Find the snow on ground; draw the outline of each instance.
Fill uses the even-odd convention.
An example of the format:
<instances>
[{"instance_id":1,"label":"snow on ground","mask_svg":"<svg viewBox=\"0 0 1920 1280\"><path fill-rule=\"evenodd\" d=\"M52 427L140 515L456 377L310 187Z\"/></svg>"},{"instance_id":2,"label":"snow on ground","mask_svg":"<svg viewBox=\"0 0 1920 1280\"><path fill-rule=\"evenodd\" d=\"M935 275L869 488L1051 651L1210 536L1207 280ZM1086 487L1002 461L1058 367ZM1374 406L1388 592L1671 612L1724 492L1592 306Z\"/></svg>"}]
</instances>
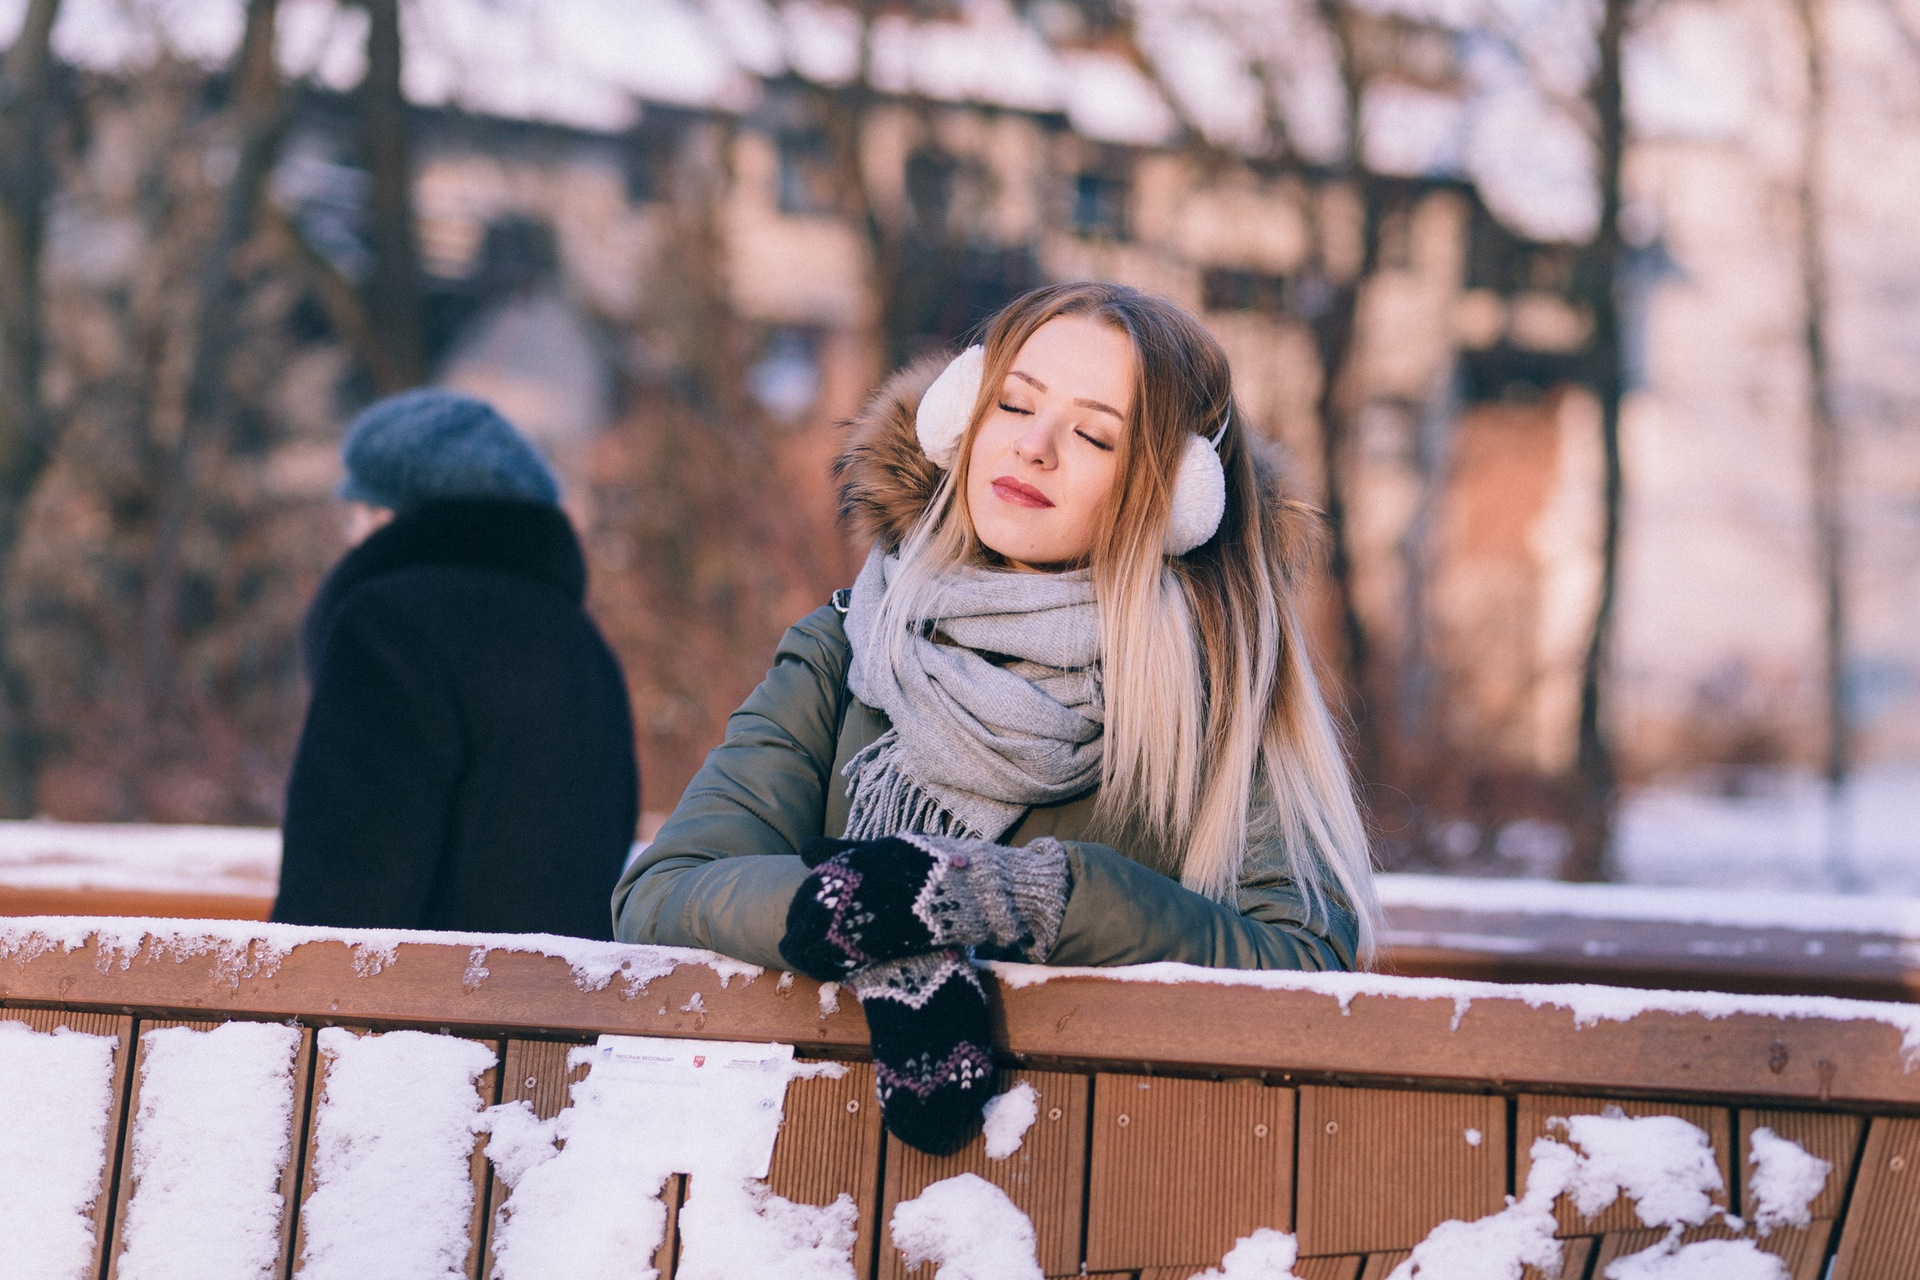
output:
<instances>
[{"instance_id":1,"label":"snow on ground","mask_svg":"<svg viewBox=\"0 0 1920 1280\"><path fill-rule=\"evenodd\" d=\"M1719 792L1706 785L1662 785L1627 795L1616 828L1613 856L1617 879L1635 884L1776 890L1796 893L1853 888L1877 898L1886 895L1920 898L1920 765L1882 765L1862 770L1842 800L1840 829L1844 836L1844 858L1838 876L1828 860L1829 811L1824 783L1810 772L1744 772ZM1849 899L1855 911L1868 906L1857 897Z\"/></svg>"},{"instance_id":2,"label":"snow on ground","mask_svg":"<svg viewBox=\"0 0 1920 1280\"><path fill-rule=\"evenodd\" d=\"M0 1243L0 1280L81 1280L91 1274L96 1241L92 1211L101 1188L105 1166L117 1039L61 1029L51 1033L34 1032L23 1022L0 1020Z\"/></svg>"},{"instance_id":3,"label":"snow on ground","mask_svg":"<svg viewBox=\"0 0 1920 1280\"><path fill-rule=\"evenodd\" d=\"M285 1202L279 1184L291 1154L295 1056L302 1033L284 1024L234 1021L206 1031L182 1027L155 1029L141 1035L139 1106L130 1137L134 1186L115 1275L122 1280L208 1280L272 1275L277 1267Z\"/></svg>"},{"instance_id":4,"label":"snow on ground","mask_svg":"<svg viewBox=\"0 0 1920 1280\"><path fill-rule=\"evenodd\" d=\"M314 1122L313 1161L315 1188L301 1207L305 1244L299 1271L308 1280L354 1280L385 1276L453 1280L465 1275L475 1194L471 1171L474 1125L483 1103L473 1084L497 1061L492 1047L458 1038L408 1030L362 1037L336 1027L320 1030L316 1041L326 1062L325 1086Z\"/></svg>"},{"instance_id":5,"label":"snow on ground","mask_svg":"<svg viewBox=\"0 0 1920 1280\"><path fill-rule=\"evenodd\" d=\"M985 1151L990 1159L1000 1160L1009 1158L1019 1150L1026 1132L1038 1118L1038 1095L1033 1085L1024 1081L987 1101L983 1110Z\"/></svg>"},{"instance_id":6,"label":"snow on ground","mask_svg":"<svg viewBox=\"0 0 1920 1280\"><path fill-rule=\"evenodd\" d=\"M1269 1228L1260 1228L1238 1241L1223 1258L1220 1267L1195 1274L1190 1280L1298 1280L1292 1269L1298 1253L1297 1240L1294 1236Z\"/></svg>"},{"instance_id":7,"label":"snow on ground","mask_svg":"<svg viewBox=\"0 0 1920 1280\"><path fill-rule=\"evenodd\" d=\"M279 830L186 825L86 824L38 821L0 821L0 885L25 889L99 889L165 893L272 897L277 889L281 851Z\"/></svg>"},{"instance_id":8,"label":"snow on ground","mask_svg":"<svg viewBox=\"0 0 1920 1280\"><path fill-rule=\"evenodd\" d=\"M1781 1138L1764 1125L1753 1130L1751 1137L1751 1172L1744 1182L1751 1205L1746 1216L1762 1236L1781 1226L1807 1226L1810 1221L1809 1205L1822 1189L1833 1167L1831 1163L1809 1154L1795 1142Z\"/></svg>"}]
</instances>

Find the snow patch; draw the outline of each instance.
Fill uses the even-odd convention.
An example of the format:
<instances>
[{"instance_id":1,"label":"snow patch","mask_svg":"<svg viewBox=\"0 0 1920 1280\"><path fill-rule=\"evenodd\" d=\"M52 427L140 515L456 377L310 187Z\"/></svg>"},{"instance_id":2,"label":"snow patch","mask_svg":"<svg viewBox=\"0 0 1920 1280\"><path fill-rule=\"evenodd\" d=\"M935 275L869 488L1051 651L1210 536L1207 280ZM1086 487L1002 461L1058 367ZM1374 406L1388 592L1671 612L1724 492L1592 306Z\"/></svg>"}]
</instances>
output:
<instances>
[{"instance_id":1,"label":"snow patch","mask_svg":"<svg viewBox=\"0 0 1920 1280\"><path fill-rule=\"evenodd\" d=\"M1038 1118L1038 1093L1031 1083L1024 1081L989 1100L983 1107L985 1150L989 1158L997 1160L1007 1159L1020 1149L1025 1134Z\"/></svg>"},{"instance_id":2,"label":"snow patch","mask_svg":"<svg viewBox=\"0 0 1920 1280\"><path fill-rule=\"evenodd\" d=\"M1292 1268L1297 1258L1297 1242L1294 1236L1269 1228L1260 1228L1239 1240L1223 1258L1220 1268L1196 1274L1190 1280L1298 1280Z\"/></svg>"},{"instance_id":3,"label":"snow patch","mask_svg":"<svg viewBox=\"0 0 1920 1280\"><path fill-rule=\"evenodd\" d=\"M1752 1171L1744 1184L1753 1204L1748 1218L1762 1237L1781 1226L1805 1227L1811 1222L1810 1203L1821 1193L1833 1168L1832 1164L1805 1151L1802 1147L1763 1126L1755 1129L1750 1136L1751 1148L1749 1162Z\"/></svg>"},{"instance_id":4,"label":"snow patch","mask_svg":"<svg viewBox=\"0 0 1920 1280\"><path fill-rule=\"evenodd\" d=\"M270 1276L279 1262L280 1226L286 1207L279 1185L292 1152L295 1059L302 1033L287 1025L233 1021L210 1030L177 1027L148 1031L141 1036L140 1101L130 1137L134 1188L125 1223L125 1248L115 1271L124 1280L203 1280L207 1277Z\"/></svg>"},{"instance_id":5,"label":"snow patch","mask_svg":"<svg viewBox=\"0 0 1920 1280\"><path fill-rule=\"evenodd\" d=\"M664 1238L668 1211L660 1195L673 1172L693 1175L679 1219L681 1280L724 1280L731 1276L778 1275L785 1280L852 1280L857 1209L844 1194L826 1207L796 1204L772 1193L764 1183L787 1084L793 1078L844 1075L840 1063L793 1063L791 1046L607 1036L569 1053L569 1066L589 1065L587 1077L572 1086L569 1106L550 1120L539 1120L525 1101L490 1108L481 1125L491 1133L486 1153L509 1190L495 1238L500 1280L651 1280L655 1271L634 1261L651 1258Z\"/></svg>"},{"instance_id":6,"label":"snow patch","mask_svg":"<svg viewBox=\"0 0 1920 1280\"><path fill-rule=\"evenodd\" d=\"M352 1280L373 1275L405 1275L427 1280L454 1280L465 1275L475 1194L471 1173L474 1126L482 1105L473 1083L497 1061L492 1047L459 1038L408 1030L362 1037L335 1027L318 1032L318 1044L326 1063L326 1082L314 1122L313 1165L316 1188L302 1206L306 1242L300 1273L307 1280Z\"/></svg>"},{"instance_id":7,"label":"snow patch","mask_svg":"<svg viewBox=\"0 0 1920 1280\"><path fill-rule=\"evenodd\" d=\"M1612 1107L1605 1114L1553 1119L1548 1127L1563 1131L1583 1154L1566 1189L1581 1213L1595 1217L1623 1194L1634 1200L1637 1215L1646 1227L1705 1224L1719 1211L1710 1195L1725 1188L1708 1135L1696 1126L1676 1116L1630 1117Z\"/></svg>"},{"instance_id":8,"label":"snow patch","mask_svg":"<svg viewBox=\"0 0 1920 1280\"><path fill-rule=\"evenodd\" d=\"M1605 1280L1788 1280L1790 1274L1783 1259L1761 1252L1751 1240L1713 1240L1680 1245L1676 1235L1646 1250L1615 1260L1604 1272Z\"/></svg>"},{"instance_id":9,"label":"snow patch","mask_svg":"<svg viewBox=\"0 0 1920 1280\"><path fill-rule=\"evenodd\" d=\"M938 1266L933 1280L1044 1280L1036 1255L1036 1234L1031 1220L997 1187L977 1175L968 1173L931 1184L917 1198L897 1204L889 1224L894 1245L904 1253L908 1270L930 1261Z\"/></svg>"},{"instance_id":10,"label":"snow patch","mask_svg":"<svg viewBox=\"0 0 1920 1280\"><path fill-rule=\"evenodd\" d=\"M117 1039L59 1029L50 1033L36 1032L20 1021L0 1021L0 1241L0 1275L23 1280L80 1280L90 1274L97 1240L92 1212L105 1171Z\"/></svg>"}]
</instances>

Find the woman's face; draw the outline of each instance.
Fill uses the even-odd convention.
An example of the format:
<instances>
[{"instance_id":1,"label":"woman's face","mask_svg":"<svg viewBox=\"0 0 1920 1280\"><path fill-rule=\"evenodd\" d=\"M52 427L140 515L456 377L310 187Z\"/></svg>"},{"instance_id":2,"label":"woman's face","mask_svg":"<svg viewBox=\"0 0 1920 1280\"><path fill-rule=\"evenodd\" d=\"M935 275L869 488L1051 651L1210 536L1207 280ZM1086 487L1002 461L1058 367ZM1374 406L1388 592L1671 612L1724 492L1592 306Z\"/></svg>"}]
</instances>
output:
<instances>
[{"instance_id":1,"label":"woman's face","mask_svg":"<svg viewBox=\"0 0 1920 1280\"><path fill-rule=\"evenodd\" d=\"M1018 570L1068 567L1083 562L1093 545L1098 515L1117 477L1118 448L1130 414L1136 361L1129 336L1112 325L1080 315L1054 317L1033 333L1019 351L971 445L965 497L972 522L980 541Z\"/></svg>"}]
</instances>

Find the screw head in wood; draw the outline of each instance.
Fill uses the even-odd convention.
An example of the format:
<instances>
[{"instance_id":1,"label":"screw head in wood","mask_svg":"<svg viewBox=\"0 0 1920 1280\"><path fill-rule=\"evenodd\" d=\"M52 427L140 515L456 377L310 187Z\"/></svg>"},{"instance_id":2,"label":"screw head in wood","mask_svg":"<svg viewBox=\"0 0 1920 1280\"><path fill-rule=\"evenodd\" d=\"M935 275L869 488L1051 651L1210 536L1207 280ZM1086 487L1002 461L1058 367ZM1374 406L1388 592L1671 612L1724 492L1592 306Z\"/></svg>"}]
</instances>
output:
<instances>
[{"instance_id":1,"label":"screw head in wood","mask_svg":"<svg viewBox=\"0 0 1920 1280\"><path fill-rule=\"evenodd\" d=\"M1123 1113L1116 1117L1116 1124L1120 1127L1124 1128L1129 1126L1131 1122L1130 1115Z\"/></svg>"},{"instance_id":2,"label":"screw head in wood","mask_svg":"<svg viewBox=\"0 0 1920 1280\"><path fill-rule=\"evenodd\" d=\"M1269 1133L1269 1126L1264 1123L1258 1123L1253 1128L1254 1136L1259 1139L1263 1139L1267 1137Z\"/></svg>"},{"instance_id":3,"label":"screw head in wood","mask_svg":"<svg viewBox=\"0 0 1920 1280\"><path fill-rule=\"evenodd\" d=\"M1888 1168L1893 1172L1898 1173L1903 1171L1906 1166L1906 1157L1899 1155L1895 1155L1888 1161Z\"/></svg>"},{"instance_id":4,"label":"screw head in wood","mask_svg":"<svg viewBox=\"0 0 1920 1280\"><path fill-rule=\"evenodd\" d=\"M1062 1118L1063 1112L1061 1108L1056 1106L1049 1110L1048 1115L1048 1120L1056 1121Z\"/></svg>"},{"instance_id":5,"label":"screw head in wood","mask_svg":"<svg viewBox=\"0 0 1920 1280\"><path fill-rule=\"evenodd\" d=\"M861 1103L856 1099L849 1099L845 1104L845 1110L850 1115L857 1113L861 1107Z\"/></svg>"},{"instance_id":6,"label":"screw head in wood","mask_svg":"<svg viewBox=\"0 0 1920 1280\"><path fill-rule=\"evenodd\" d=\"M1336 1121L1329 1120L1325 1123L1324 1130L1326 1134L1333 1135L1337 1133L1339 1127Z\"/></svg>"}]
</instances>

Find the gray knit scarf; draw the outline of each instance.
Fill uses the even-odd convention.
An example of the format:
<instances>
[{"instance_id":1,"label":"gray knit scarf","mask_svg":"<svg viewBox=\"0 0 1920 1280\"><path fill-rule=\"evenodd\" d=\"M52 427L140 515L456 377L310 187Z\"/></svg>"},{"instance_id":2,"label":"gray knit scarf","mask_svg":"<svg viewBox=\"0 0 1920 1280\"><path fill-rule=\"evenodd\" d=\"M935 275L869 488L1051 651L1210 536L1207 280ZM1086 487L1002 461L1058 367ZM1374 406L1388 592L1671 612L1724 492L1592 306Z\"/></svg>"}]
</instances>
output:
<instances>
[{"instance_id":1,"label":"gray knit scarf","mask_svg":"<svg viewBox=\"0 0 1920 1280\"><path fill-rule=\"evenodd\" d=\"M1101 774L1104 714L1099 669L1099 624L1089 573L1024 573L963 566L943 573L929 624L906 639L899 664L891 664L875 628L881 600L899 567L899 559L874 549L854 585L845 622L852 653L849 681L853 695L887 715L892 726L846 765L852 801L846 837L863 840L904 832L998 838L1031 806L1068 799L1093 787Z\"/></svg>"}]
</instances>

